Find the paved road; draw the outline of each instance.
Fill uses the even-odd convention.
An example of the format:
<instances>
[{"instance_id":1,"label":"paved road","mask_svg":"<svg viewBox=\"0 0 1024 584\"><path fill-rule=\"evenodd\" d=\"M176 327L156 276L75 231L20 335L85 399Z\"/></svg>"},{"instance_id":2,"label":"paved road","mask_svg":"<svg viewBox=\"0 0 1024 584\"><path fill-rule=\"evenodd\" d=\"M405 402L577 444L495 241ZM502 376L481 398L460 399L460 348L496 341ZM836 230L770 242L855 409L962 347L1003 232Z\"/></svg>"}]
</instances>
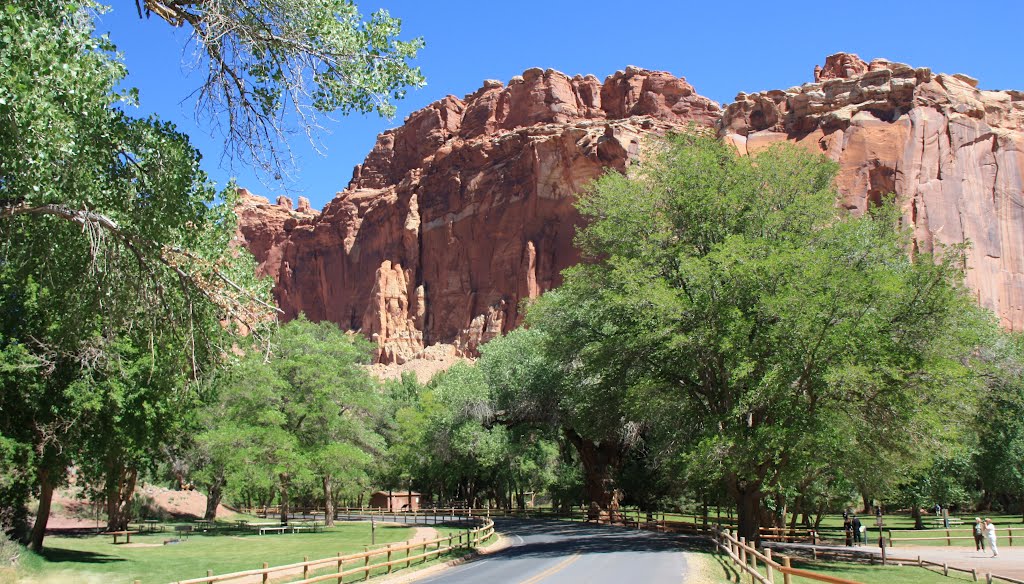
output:
<instances>
[{"instance_id":1,"label":"paved road","mask_svg":"<svg viewBox=\"0 0 1024 584\"><path fill-rule=\"evenodd\" d=\"M495 520L497 529L510 545L505 549L417 581L417 583L473 584L610 583L666 583L677 584L685 581L687 566L679 541L675 536L606 526L590 526L550 520L508 520Z\"/></svg>"}]
</instances>

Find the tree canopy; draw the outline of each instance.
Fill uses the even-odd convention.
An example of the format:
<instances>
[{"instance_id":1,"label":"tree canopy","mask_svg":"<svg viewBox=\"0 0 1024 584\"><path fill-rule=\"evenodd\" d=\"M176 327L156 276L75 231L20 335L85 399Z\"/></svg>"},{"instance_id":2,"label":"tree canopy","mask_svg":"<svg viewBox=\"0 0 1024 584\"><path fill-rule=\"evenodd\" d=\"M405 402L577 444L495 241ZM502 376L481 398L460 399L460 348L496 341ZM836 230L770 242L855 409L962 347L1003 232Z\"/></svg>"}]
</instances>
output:
<instances>
[{"instance_id":1,"label":"tree canopy","mask_svg":"<svg viewBox=\"0 0 1024 584\"><path fill-rule=\"evenodd\" d=\"M820 464L833 467L850 452L895 450L925 444L943 419L959 417L969 400L972 378L965 366L979 330L991 325L963 291L962 249L946 248L939 257L911 253L898 210L889 202L858 216L838 207L832 184L836 165L794 147L778 146L752 157L740 157L728 146L710 138L680 134L663 151L627 176L612 172L599 179L578 204L588 223L577 236L586 260L567 271L564 286L543 296L528 312L528 325L545 332L545 351L557 358L570 382L563 384L574 410L605 413L575 427L584 439L605 440L618 424L620 436L652 434L673 447L688 475L719 478L738 507L741 534L756 540L760 505L769 494L796 484L800 474Z\"/></svg>"},{"instance_id":2,"label":"tree canopy","mask_svg":"<svg viewBox=\"0 0 1024 584\"><path fill-rule=\"evenodd\" d=\"M200 155L172 123L131 115L137 92L123 88L126 72L112 42L94 31L94 15L106 7L90 0L12 0L0 8L0 376L5 384L0 400L0 517L4 530L25 534L29 496L41 500L30 540L35 549L42 545L50 497L73 463L92 486L102 484L110 528L122 528L128 518L124 511L139 473L152 468L159 452L177 439L206 395L196 389L234 352L239 332L261 339L276 316L267 282L256 280L252 257L230 242L235 234L234 187L218 194L200 167ZM200 106L224 117L228 141L270 170L283 163L278 145L287 128L309 129L316 124L312 112L376 111L388 116L404 87L421 83L421 76L407 62L422 43L397 41L400 23L383 12L364 23L352 3L328 0L242 2L200 1L144 2L136 6L174 25L191 25L210 69L199 95ZM344 454L327 448L319 458L323 465L335 464Z\"/></svg>"},{"instance_id":3,"label":"tree canopy","mask_svg":"<svg viewBox=\"0 0 1024 584\"><path fill-rule=\"evenodd\" d=\"M315 144L316 132L322 129L322 116L334 112L375 112L388 117L395 115L394 101L403 99L407 87L420 87L425 81L419 70L408 63L423 46L423 39L399 40L401 21L382 9L364 21L355 4L347 0L135 0L140 15L155 15L175 27L189 27L207 77L197 91L197 112L211 117L222 126L228 153L267 172L278 173L290 167L286 138L297 131L305 133Z\"/></svg>"}]
</instances>

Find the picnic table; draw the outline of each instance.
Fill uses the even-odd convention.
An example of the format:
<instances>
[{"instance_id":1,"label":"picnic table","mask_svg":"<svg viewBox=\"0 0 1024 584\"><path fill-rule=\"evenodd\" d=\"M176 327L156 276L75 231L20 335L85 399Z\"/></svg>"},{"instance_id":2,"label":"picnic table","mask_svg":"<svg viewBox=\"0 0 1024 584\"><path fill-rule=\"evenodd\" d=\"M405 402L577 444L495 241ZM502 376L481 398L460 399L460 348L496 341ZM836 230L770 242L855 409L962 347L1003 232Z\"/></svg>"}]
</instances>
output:
<instances>
[{"instance_id":1,"label":"picnic table","mask_svg":"<svg viewBox=\"0 0 1024 584\"><path fill-rule=\"evenodd\" d=\"M281 524L280 522L246 522L246 526L250 529L257 532L260 535L275 531L282 533L290 528L289 527Z\"/></svg>"},{"instance_id":2,"label":"picnic table","mask_svg":"<svg viewBox=\"0 0 1024 584\"><path fill-rule=\"evenodd\" d=\"M146 526L148 530L152 532L158 531L163 531L163 527L158 519L146 519L141 522Z\"/></svg>"},{"instance_id":3,"label":"picnic table","mask_svg":"<svg viewBox=\"0 0 1024 584\"><path fill-rule=\"evenodd\" d=\"M323 531L324 523L319 521L302 521L290 525L293 533L304 531L309 531L315 533Z\"/></svg>"},{"instance_id":4,"label":"picnic table","mask_svg":"<svg viewBox=\"0 0 1024 584\"><path fill-rule=\"evenodd\" d=\"M200 529L204 531L214 528L215 524L213 520L200 519L194 521L195 526Z\"/></svg>"},{"instance_id":5,"label":"picnic table","mask_svg":"<svg viewBox=\"0 0 1024 584\"><path fill-rule=\"evenodd\" d=\"M132 530L124 530L120 531L103 532L105 534L113 536L113 544L117 545L118 541L118 537L123 536L125 537L125 543L130 544L130 536L134 534L138 534L140 531Z\"/></svg>"}]
</instances>

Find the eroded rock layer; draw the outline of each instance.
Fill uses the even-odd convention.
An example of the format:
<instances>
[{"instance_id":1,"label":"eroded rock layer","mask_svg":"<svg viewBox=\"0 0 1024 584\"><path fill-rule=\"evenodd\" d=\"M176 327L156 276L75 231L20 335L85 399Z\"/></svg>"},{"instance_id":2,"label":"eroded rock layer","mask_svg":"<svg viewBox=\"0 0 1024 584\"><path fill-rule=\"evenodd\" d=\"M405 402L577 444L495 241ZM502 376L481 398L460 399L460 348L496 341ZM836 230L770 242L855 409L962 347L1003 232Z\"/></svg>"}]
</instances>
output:
<instances>
[{"instance_id":1,"label":"eroded rock layer","mask_svg":"<svg viewBox=\"0 0 1024 584\"><path fill-rule=\"evenodd\" d=\"M560 284L560 271L579 260L571 242L579 218L572 204L576 193L607 168L623 171L646 137L694 125L713 128L742 152L751 153L783 139L826 154L841 164L838 186L845 206L858 212L890 192L896 192L920 249L930 251L937 245L971 241L968 282L983 305L994 309L1008 329L1024 329L1024 154L1024 95L1016 91L978 91L976 81L963 75L941 75L882 60L866 63L854 55L836 54L815 70L815 82L786 90L740 95L723 111L679 77L630 67L603 80L532 68L506 85L493 80L463 99L450 96L411 115L402 127L383 133L346 188L318 214L300 198L299 207L247 195L240 206L240 234L265 273L274 277L276 299L288 319L302 313L362 332L375 341L380 363L403 363L415 357L447 361L474 354L479 345L521 323L520 303Z\"/></svg>"},{"instance_id":2,"label":"eroded rock layer","mask_svg":"<svg viewBox=\"0 0 1024 584\"><path fill-rule=\"evenodd\" d=\"M1017 91L979 91L977 81L965 75L933 74L930 70L877 59L867 64L854 55L842 54L831 56L816 76L821 81L785 90L737 96L736 101L725 108L719 134L743 152L753 153L777 141L789 141L826 154L841 165L837 185L845 206L858 212L894 192L914 235L914 246L925 252L940 251L935 247L969 241L967 284L974 290L980 303L996 312L1006 329L1024 330L1024 93Z\"/></svg>"},{"instance_id":3,"label":"eroded rock layer","mask_svg":"<svg viewBox=\"0 0 1024 584\"><path fill-rule=\"evenodd\" d=\"M475 353L478 346L521 323L520 303L560 284L560 271L579 260L572 241L579 217L572 204L577 191L608 168L622 171L638 152L641 137L694 124L712 128L722 114L718 104L698 95L683 78L630 67L601 81L592 76L569 77L553 70L530 69L506 84L491 80L466 98L447 97L411 115L400 128L383 133L346 188L317 215L247 195L240 206L240 234L259 262L261 273L275 278L275 298L288 319L303 311L312 320L331 320L346 328L360 330L377 343L379 362L402 363L413 358L445 360Z\"/></svg>"}]
</instances>

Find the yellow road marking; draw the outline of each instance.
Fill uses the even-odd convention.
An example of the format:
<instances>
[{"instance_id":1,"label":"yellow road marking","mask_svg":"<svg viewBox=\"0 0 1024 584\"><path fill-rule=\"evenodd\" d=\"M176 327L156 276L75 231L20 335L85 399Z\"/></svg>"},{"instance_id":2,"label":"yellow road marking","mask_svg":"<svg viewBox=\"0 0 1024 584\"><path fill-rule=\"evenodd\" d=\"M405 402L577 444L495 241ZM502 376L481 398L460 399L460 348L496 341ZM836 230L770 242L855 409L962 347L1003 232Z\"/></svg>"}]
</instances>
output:
<instances>
[{"instance_id":1,"label":"yellow road marking","mask_svg":"<svg viewBox=\"0 0 1024 584\"><path fill-rule=\"evenodd\" d=\"M564 569L579 559L580 554L576 553L555 565L532 577L519 583L521 584L534 584Z\"/></svg>"}]
</instances>

